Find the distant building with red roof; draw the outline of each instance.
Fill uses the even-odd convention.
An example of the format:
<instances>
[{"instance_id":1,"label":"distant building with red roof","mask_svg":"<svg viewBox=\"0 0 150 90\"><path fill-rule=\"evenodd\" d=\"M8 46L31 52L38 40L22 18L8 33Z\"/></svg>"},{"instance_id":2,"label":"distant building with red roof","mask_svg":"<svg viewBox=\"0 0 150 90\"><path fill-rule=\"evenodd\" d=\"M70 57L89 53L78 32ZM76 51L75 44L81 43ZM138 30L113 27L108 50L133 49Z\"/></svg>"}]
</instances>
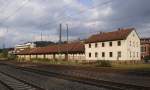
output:
<instances>
[{"instance_id":1,"label":"distant building with red roof","mask_svg":"<svg viewBox=\"0 0 150 90\"><path fill-rule=\"evenodd\" d=\"M17 53L17 55L21 58L25 57L25 58L29 59L34 58L40 58L55 59L65 59L69 58L67 59L81 60L85 60L85 54L84 56L85 51L84 53L85 49L84 44L80 42L74 42L76 43L63 44L51 45L44 47L40 47L31 49L27 49L21 52Z\"/></svg>"},{"instance_id":2,"label":"distant building with red roof","mask_svg":"<svg viewBox=\"0 0 150 90\"><path fill-rule=\"evenodd\" d=\"M150 38L141 38L141 57L142 59L147 56L150 56Z\"/></svg>"}]
</instances>

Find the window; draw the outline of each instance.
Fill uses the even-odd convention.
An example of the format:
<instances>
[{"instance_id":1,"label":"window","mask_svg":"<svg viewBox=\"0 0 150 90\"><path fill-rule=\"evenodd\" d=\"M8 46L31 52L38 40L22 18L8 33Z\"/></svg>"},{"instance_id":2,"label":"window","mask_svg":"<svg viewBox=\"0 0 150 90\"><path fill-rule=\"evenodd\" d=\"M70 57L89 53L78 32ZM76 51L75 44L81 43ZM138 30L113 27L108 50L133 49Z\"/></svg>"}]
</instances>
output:
<instances>
[{"instance_id":1,"label":"window","mask_svg":"<svg viewBox=\"0 0 150 90\"><path fill-rule=\"evenodd\" d=\"M112 42L109 42L109 46L112 46Z\"/></svg>"},{"instance_id":2,"label":"window","mask_svg":"<svg viewBox=\"0 0 150 90\"><path fill-rule=\"evenodd\" d=\"M121 46L121 41L119 41L117 42L118 46Z\"/></svg>"},{"instance_id":3,"label":"window","mask_svg":"<svg viewBox=\"0 0 150 90\"><path fill-rule=\"evenodd\" d=\"M121 57L121 51L118 52L118 57Z\"/></svg>"},{"instance_id":4,"label":"window","mask_svg":"<svg viewBox=\"0 0 150 90\"><path fill-rule=\"evenodd\" d=\"M138 41L136 44L138 48Z\"/></svg>"},{"instance_id":5,"label":"window","mask_svg":"<svg viewBox=\"0 0 150 90\"><path fill-rule=\"evenodd\" d=\"M113 53L111 52L109 52L109 56L112 57L113 57Z\"/></svg>"},{"instance_id":6,"label":"window","mask_svg":"<svg viewBox=\"0 0 150 90\"><path fill-rule=\"evenodd\" d=\"M144 52L144 47L142 45L141 50L141 52Z\"/></svg>"},{"instance_id":7,"label":"window","mask_svg":"<svg viewBox=\"0 0 150 90\"><path fill-rule=\"evenodd\" d=\"M137 58L138 56L138 51L137 53Z\"/></svg>"},{"instance_id":8,"label":"window","mask_svg":"<svg viewBox=\"0 0 150 90\"><path fill-rule=\"evenodd\" d=\"M133 57L135 57L135 52L133 52Z\"/></svg>"},{"instance_id":9,"label":"window","mask_svg":"<svg viewBox=\"0 0 150 90\"><path fill-rule=\"evenodd\" d=\"M89 53L89 57L91 57L91 53Z\"/></svg>"},{"instance_id":10,"label":"window","mask_svg":"<svg viewBox=\"0 0 150 90\"><path fill-rule=\"evenodd\" d=\"M89 44L89 48L91 48L91 44Z\"/></svg>"},{"instance_id":11,"label":"window","mask_svg":"<svg viewBox=\"0 0 150 90\"><path fill-rule=\"evenodd\" d=\"M105 52L102 52L102 57L105 57Z\"/></svg>"},{"instance_id":12,"label":"window","mask_svg":"<svg viewBox=\"0 0 150 90\"><path fill-rule=\"evenodd\" d=\"M135 42L133 42L133 47L135 47Z\"/></svg>"},{"instance_id":13,"label":"window","mask_svg":"<svg viewBox=\"0 0 150 90\"><path fill-rule=\"evenodd\" d=\"M96 42L95 44L95 48L98 46Z\"/></svg>"},{"instance_id":14,"label":"window","mask_svg":"<svg viewBox=\"0 0 150 90\"><path fill-rule=\"evenodd\" d=\"M105 43L102 43L102 47L106 46L105 45Z\"/></svg>"},{"instance_id":15,"label":"window","mask_svg":"<svg viewBox=\"0 0 150 90\"><path fill-rule=\"evenodd\" d=\"M146 47L144 46L141 47L141 52L146 52Z\"/></svg>"},{"instance_id":16,"label":"window","mask_svg":"<svg viewBox=\"0 0 150 90\"><path fill-rule=\"evenodd\" d=\"M144 48L145 53L147 50L146 45Z\"/></svg>"},{"instance_id":17,"label":"window","mask_svg":"<svg viewBox=\"0 0 150 90\"><path fill-rule=\"evenodd\" d=\"M133 38L135 36L133 33Z\"/></svg>"},{"instance_id":18,"label":"window","mask_svg":"<svg viewBox=\"0 0 150 90\"><path fill-rule=\"evenodd\" d=\"M130 42L130 47L131 45L131 40Z\"/></svg>"},{"instance_id":19,"label":"window","mask_svg":"<svg viewBox=\"0 0 150 90\"><path fill-rule=\"evenodd\" d=\"M95 57L98 57L98 53L96 51L95 53Z\"/></svg>"},{"instance_id":20,"label":"window","mask_svg":"<svg viewBox=\"0 0 150 90\"><path fill-rule=\"evenodd\" d=\"M130 57L132 57L132 53L130 51Z\"/></svg>"}]
</instances>

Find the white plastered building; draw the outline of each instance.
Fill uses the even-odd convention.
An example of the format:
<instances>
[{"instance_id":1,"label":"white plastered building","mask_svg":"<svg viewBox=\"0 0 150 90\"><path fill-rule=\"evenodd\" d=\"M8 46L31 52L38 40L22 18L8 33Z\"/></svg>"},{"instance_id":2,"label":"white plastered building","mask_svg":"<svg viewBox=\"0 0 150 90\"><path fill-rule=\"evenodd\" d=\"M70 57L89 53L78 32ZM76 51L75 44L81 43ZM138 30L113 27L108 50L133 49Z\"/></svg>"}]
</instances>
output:
<instances>
[{"instance_id":1,"label":"white plastered building","mask_svg":"<svg viewBox=\"0 0 150 90\"><path fill-rule=\"evenodd\" d=\"M85 45L85 54L86 60L140 60L141 56L140 55L140 39L134 28L130 28L126 29L118 29L117 31L109 32L102 32L96 35L93 35L86 40Z\"/></svg>"}]
</instances>

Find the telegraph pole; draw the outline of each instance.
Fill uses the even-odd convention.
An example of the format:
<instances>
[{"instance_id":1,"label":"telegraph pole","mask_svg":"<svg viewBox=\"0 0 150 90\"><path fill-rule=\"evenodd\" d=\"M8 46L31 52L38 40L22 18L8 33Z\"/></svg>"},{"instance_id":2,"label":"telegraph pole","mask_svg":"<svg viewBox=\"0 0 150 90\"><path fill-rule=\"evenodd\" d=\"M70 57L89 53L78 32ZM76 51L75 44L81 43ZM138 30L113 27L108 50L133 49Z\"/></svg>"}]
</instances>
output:
<instances>
[{"instance_id":1,"label":"telegraph pole","mask_svg":"<svg viewBox=\"0 0 150 90\"><path fill-rule=\"evenodd\" d=\"M43 35L41 31L41 41L43 41Z\"/></svg>"},{"instance_id":2,"label":"telegraph pole","mask_svg":"<svg viewBox=\"0 0 150 90\"><path fill-rule=\"evenodd\" d=\"M68 24L66 24L67 28L67 44L70 42L68 41L69 39L68 35L69 37L69 31Z\"/></svg>"},{"instance_id":3,"label":"telegraph pole","mask_svg":"<svg viewBox=\"0 0 150 90\"><path fill-rule=\"evenodd\" d=\"M67 62L69 59L69 54L68 56L69 50L68 52L69 47L68 45L69 43L69 40L68 42L69 38L69 36L68 38L69 34L68 30L69 32L68 25L69 24L66 24L67 30L66 29L67 33Z\"/></svg>"},{"instance_id":4,"label":"telegraph pole","mask_svg":"<svg viewBox=\"0 0 150 90\"><path fill-rule=\"evenodd\" d=\"M59 27L59 59L61 59L61 54L60 56L61 53L61 49L60 51L61 47L62 39L62 34L61 36L62 32L62 24L60 24Z\"/></svg>"},{"instance_id":5,"label":"telegraph pole","mask_svg":"<svg viewBox=\"0 0 150 90\"><path fill-rule=\"evenodd\" d=\"M59 35L59 44L61 44L62 40L62 34L61 36L62 32L62 24L60 24L60 28Z\"/></svg>"}]
</instances>

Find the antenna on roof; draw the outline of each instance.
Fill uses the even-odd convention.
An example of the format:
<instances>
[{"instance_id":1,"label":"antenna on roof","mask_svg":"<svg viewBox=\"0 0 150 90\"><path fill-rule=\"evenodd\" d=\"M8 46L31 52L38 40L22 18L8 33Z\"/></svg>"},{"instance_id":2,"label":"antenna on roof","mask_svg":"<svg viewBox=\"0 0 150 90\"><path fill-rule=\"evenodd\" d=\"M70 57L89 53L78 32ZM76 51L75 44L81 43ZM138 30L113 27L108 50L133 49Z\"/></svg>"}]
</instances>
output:
<instances>
[{"instance_id":1,"label":"antenna on roof","mask_svg":"<svg viewBox=\"0 0 150 90\"><path fill-rule=\"evenodd\" d=\"M118 31L123 30L123 28L118 28Z\"/></svg>"},{"instance_id":2,"label":"antenna on roof","mask_svg":"<svg viewBox=\"0 0 150 90\"><path fill-rule=\"evenodd\" d=\"M101 31L98 33L102 34L105 33Z\"/></svg>"}]
</instances>

